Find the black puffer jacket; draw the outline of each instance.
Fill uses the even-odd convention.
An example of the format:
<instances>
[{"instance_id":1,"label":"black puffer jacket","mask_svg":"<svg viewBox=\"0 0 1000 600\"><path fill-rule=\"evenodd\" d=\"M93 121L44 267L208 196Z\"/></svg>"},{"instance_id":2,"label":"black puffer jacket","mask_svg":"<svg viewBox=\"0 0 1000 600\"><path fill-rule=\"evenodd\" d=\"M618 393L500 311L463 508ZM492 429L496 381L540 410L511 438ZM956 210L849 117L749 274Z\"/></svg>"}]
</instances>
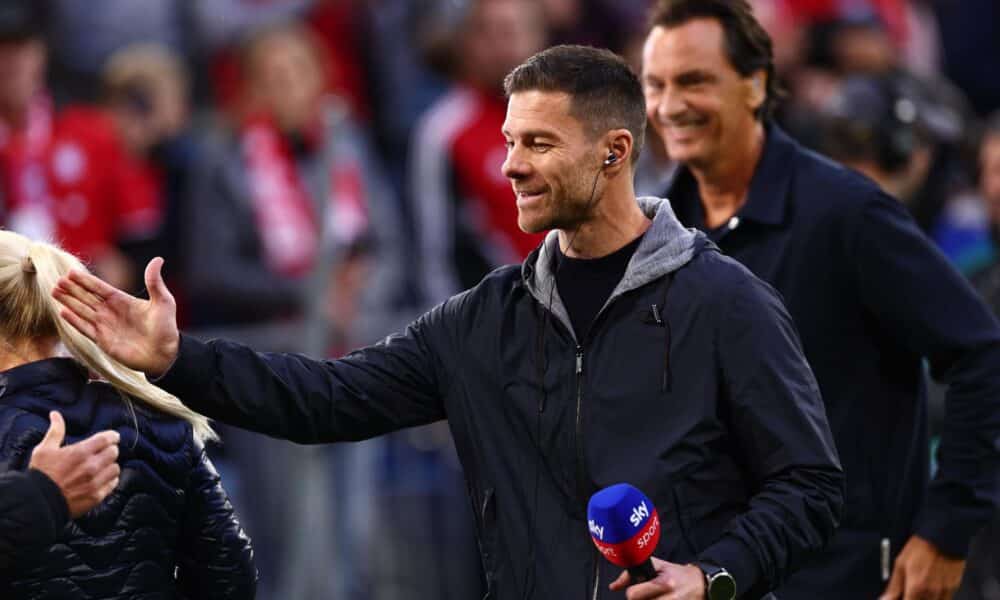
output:
<instances>
[{"instance_id":1,"label":"black puffer jacket","mask_svg":"<svg viewBox=\"0 0 1000 600\"><path fill-rule=\"evenodd\" d=\"M66 443L76 442L100 430L113 429L120 433L121 483L103 503L83 517L68 523L54 543L21 548L7 569L0 572L0 597L7 599L81 599L254 598L256 577L250 541L242 530L215 471L186 422L152 412L135 402L135 421L117 391L107 384L89 381L86 372L72 359L56 358L29 363L0 373L0 472L26 469L32 448L39 443L48 427L48 411L60 410L66 422Z\"/></svg>"}]
</instances>

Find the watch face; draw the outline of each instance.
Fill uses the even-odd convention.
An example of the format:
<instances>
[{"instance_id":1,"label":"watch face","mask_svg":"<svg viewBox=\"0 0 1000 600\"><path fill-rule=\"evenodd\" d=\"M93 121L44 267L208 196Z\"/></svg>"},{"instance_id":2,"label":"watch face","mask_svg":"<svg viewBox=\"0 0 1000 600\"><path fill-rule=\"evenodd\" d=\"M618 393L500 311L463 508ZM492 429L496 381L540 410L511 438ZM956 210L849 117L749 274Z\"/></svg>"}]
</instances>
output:
<instances>
[{"instance_id":1,"label":"watch face","mask_svg":"<svg viewBox=\"0 0 1000 600\"><path fill-rule=\"evenodd\" d=\"M711 578L708 587L708 600L734 600L736 596L736 588L735 581L729 573L724 571Z\"/></svg>"}]
</instances>

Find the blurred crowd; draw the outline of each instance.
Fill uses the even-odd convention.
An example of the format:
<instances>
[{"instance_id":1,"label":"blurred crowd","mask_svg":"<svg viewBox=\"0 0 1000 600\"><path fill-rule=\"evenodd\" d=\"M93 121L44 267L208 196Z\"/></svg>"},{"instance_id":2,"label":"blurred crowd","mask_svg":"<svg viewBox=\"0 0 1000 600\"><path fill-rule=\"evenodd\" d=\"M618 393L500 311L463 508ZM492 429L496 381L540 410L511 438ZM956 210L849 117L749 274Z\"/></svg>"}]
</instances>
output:
<instances>
[{"instance_id":1,"label":"blurred crowd","mask_svg":"<svg viewBox=\"0 0 1000 600\"><path fill-rule=\"evenodd\" d=\"M513 195L499 168L505 157L503 75L529 56L554 43L577 43L612 48L638 66L649 0L5 0L0 3L0 225L34 236L58 240L111 284L140 292L147 260L163 255L184 328L196 336L228 336L260 349L335 356L401 328L418 312L473 284L497 265L519 261L541 240L518 230ZM775 118L798 140L868 175L907 206L922 227L1000 312L1000 112L1000 5L993 0L755 0L755 9L775 41L778 74L786 94ZM214 453L259 556L262 598L469 598L481 596L478 561L464 485L445 425L343 447L303 448L227 429ZM662 195L674 170L669 157L651 131L636 178L639 194Z\"/></svg>"}]
</instances>

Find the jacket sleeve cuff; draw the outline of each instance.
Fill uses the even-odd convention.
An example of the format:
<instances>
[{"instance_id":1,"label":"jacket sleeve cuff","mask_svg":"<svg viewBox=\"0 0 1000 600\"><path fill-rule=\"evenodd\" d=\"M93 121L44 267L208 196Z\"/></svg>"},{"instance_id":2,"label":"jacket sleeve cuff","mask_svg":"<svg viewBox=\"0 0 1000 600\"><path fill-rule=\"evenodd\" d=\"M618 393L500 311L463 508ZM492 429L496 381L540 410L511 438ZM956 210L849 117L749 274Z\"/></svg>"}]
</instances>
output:
<instances>
[{"instance_id":1,"label":"jacket sleeve cuff","mask_svg":"<svg viewBox=\"0 0 1000 600\"><path fill-rule=\"evenodd\" d=\"M41 471L34 469L28 469L27 474L28 478L32 481L34 488L37 492L48 515L51 526L50 536L54 539L69 520L69 509L65 498L56 483Z\"/></svg>"},{"instance_id":2,"label":"jacket sleeve cuff","mask_svg":"<svg viewBox=\"0 0 1000 600\"><path fill-rule=\"evenodd\" d=\"M978 530L982 528L988 521L988 515L985 519L977 511L964 509L954 506L944 510L931 510L929 506L924 508L913 533L929 542L945 555L954 558L963 558L967 556L972 539Z\"/></svg>"},{"instance_id":3,"label":"jacket sleeve cuff","mask_svg":"<svg viewBox=\"0 0 1000 600\"><path fill-rule=\"evenodd\" d=\"M761 570L751 550L743 543L733 536L725 536L698 556L698 561L708 563L726 569L734 579L737 587L737 598L741 598L750 588L756 588L761 576Z\"/></svg>"},{"instance_id":4,"label":"jacket sleeve cuff","mask_svg":"<svg viewBox=\"0 0 1000 600\"><path fill-rule=\"evenodd\" d=\"M181 334L178 347L178 352L174 362L164 374L152 380L155 385L179 398L185 405L197 410L195 403L203 394L204 390L210 385L212 376L211 366L214 362L215 358L211 349L207 344L187 335Z\"/></svg>"}]
</instances>

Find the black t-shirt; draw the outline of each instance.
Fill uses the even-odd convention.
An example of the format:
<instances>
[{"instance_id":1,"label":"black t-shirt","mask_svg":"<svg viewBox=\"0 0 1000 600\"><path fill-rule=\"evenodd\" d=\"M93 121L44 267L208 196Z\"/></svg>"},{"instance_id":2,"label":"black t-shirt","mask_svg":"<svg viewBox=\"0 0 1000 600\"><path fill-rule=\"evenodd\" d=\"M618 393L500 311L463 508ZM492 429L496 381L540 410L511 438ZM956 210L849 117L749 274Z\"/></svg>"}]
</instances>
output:
<instances>
[{"instance_id":1,"label":"black t-shirt","mask_svg":"<svg viewBox=\"0 0 1000 600\"><path fill-rule=\"evenodd\" d=\"M640 236L633 241L609 255L593 259L572 258L564 255L560 248L556 256L556 281L558 290L571 320L577 339L583 341L594 319L624 275L628 264L644 236Z\"/></svg>"}]
</instances>

